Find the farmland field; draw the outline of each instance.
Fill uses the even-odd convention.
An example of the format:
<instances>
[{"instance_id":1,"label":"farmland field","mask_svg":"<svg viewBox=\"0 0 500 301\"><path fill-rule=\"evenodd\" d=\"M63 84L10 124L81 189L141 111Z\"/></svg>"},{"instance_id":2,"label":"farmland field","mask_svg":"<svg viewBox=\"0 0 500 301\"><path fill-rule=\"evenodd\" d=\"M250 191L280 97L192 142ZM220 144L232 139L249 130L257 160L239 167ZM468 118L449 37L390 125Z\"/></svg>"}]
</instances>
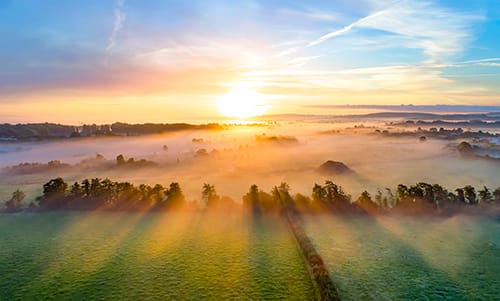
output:
<instances>
[{"instance_id":1,"label":"farmland field","mask_svg":"<svg viewBox=\"0 0 500 301\"><path fill-rule=\"evenodd\" d=\"M359 217L358 218L324 216L305 216L306 230L313 240L324 260L339 291L342 300L498 300L500 283L500 223L496 220L474 217L432 218L407 218L385 217L379 218Z\"/></svg>"},{"instance_id":2,"label":"farmland field","mask_svg":"<svg viewBox=\"0 0 500 301\"><path fill-rule=\"evenodd\" d=\"M285 223L278 218L264 217L257 219L240 214L198 213L143 214L139 213L56 213L0 215L0 300L102 300L106 299L123 300L225 300L229 299L248 300L266 299L309 300L314 299L313 287L302 258Z\"/></svg>"}]
</instances>

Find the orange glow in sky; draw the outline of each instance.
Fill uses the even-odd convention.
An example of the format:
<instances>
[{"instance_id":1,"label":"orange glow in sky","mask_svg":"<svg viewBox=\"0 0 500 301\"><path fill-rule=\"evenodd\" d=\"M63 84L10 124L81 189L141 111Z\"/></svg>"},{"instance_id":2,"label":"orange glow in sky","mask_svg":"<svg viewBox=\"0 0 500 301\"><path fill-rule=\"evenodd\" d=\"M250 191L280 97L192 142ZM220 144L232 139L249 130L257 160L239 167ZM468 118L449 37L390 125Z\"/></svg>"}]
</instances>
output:
<instances>
[{"instance_id":1,"label":"orange glow in sky","mask_svg":"<svg viewBox=\"0 0 500 301\"><path fill-rule=\"evenodd\" d=\"M469 1L443 3L432 1L364 1L362 5L355 1L313 1L304 6L285 1L137 1L117 0L100 2L93 5L83 2L68 6L68 14L61 18L59 5L31 1L29 6L11 0L0 6L0 28L4 28L5 43L0 49L0 122L41 122L84 123L121 121L128 122L165 122L213 120L220 118L246 118L262 114L335 114L331 111L316 109L326 105L394 105L404 104L427 105L499 105L499 47L495 19L490 17L500 14L495 1ZM89 23L86 16L91 16L94 21Z\"/></svg>"}]
</instances>

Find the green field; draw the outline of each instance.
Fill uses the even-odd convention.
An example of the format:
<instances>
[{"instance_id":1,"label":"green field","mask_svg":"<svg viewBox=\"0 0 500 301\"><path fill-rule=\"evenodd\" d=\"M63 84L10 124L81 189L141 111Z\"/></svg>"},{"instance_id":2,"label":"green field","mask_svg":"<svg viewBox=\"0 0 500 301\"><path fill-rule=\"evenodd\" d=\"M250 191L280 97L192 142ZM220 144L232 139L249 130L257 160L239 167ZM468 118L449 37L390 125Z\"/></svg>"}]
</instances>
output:
<instances>
[{"instance_id":1,"label":"green field","mask_svg":"<svg viewBox=\"0 0 500 301\"><path fill-rule=\"evenodd\" d=\"M45 213L0 215L0 300L222 300L232 299L245 300L274 299L299 300L314 300L313 288L302 258L286 225L281 219L270 217L257 219L241 214L193 213L145 214L137 213Z\"/></svg>"},{"instance_id":2,"label":"green field","mask_svg":"<svg viewBox=\"0 0 500 301\"><path fill-rule=\"evenodd\" d=\"M0 215L0 300L263 300L314 300L313 288L302 258L284 221L276 217L253 218L241 213L198 213L53 213ZM305 227L326 263L343 300L498 300L498 288L500 284L500 222L493 220L474 217L432 218L384 218L317 216L305 215Z\"/></svg>"},{"instance_id":3,"label":"green field","mask_svg":"<svg viewBox=\"0 0 500 301\"><path fill-rule=\"evenodd\" d=\"M321 216L305 216L306 230L312 238L324 260L339 291L342 300L500 300L500 221L476 217L430 218L406 218L384 217L380 218L358 217L333 217L329 215Z\"/></svg>"}]
</instances>

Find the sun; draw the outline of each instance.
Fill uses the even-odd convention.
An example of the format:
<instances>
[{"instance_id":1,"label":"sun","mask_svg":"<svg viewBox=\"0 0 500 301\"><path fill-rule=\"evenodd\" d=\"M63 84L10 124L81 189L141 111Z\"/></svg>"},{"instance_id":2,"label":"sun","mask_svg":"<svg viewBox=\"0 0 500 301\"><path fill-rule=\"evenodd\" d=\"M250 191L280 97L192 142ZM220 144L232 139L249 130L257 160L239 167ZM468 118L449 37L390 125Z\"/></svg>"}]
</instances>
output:
<instances>
[{"instance_id":1,"label":"sun","mask_svg":"<svg viewBox=\"0 0 500 301\"><path fill-rule=\"evenodd\" d=\"M260 115L266 113L268 106L267 100L263 96L252 89L241 88L237 88L220 97L218 104L220 113L227 117L243 119Z\"/></svg>"}]
</instances>

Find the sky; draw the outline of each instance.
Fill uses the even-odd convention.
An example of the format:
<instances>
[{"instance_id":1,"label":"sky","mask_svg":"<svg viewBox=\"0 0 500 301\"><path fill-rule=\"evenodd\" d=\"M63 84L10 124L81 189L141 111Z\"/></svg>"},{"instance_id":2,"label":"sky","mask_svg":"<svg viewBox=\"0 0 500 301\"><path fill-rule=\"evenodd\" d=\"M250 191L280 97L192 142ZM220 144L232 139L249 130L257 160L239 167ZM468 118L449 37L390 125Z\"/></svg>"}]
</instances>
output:
<instances>
[{"instance_id":1,"label":"sky","mask_svg":"<svg viewBox=\"0 0 500 301\"><path fill-rule=\"evenodd\" d=\"M459 1L396 0L270 1L243 1L205 0L201 1L105 0L66 1L62 0L0 0L0 122L50 122L77 123L125 121L130 122L157 122L210 120L221 116L220 101L229 102L227 95L242 95L237 91L250 91L242 100L234 97L232 107L242 105L254 94L265 100L265 112L269 114L298 113L329 113L324 105L369 104L389 105L400 104L500 105L500 0Z\"/></svg>"}]
</instances>

